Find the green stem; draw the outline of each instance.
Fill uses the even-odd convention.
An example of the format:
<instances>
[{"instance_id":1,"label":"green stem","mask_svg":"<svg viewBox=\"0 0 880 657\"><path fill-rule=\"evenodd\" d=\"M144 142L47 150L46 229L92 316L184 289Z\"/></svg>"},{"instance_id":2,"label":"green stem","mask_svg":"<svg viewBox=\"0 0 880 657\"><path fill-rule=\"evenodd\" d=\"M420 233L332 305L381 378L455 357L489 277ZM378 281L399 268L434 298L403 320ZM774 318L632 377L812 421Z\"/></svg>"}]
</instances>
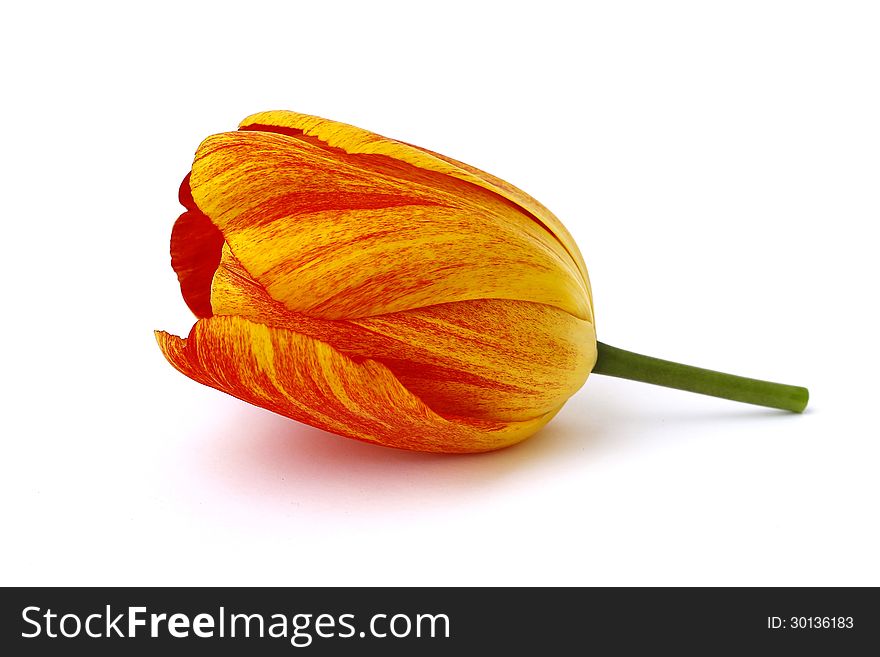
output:
<instances>
[{"instance_id":1,"label":"green stem","mask_svg":"<svg viewBox=\"0 0 880 657\"><path fill-rule=\"evenodd\" d=\"M593 372L732 400L800 413L806 408L809 396L807 388L742 377L655 358L627 351L598 342L598 358Z\"/></svg>"}]
</instances>

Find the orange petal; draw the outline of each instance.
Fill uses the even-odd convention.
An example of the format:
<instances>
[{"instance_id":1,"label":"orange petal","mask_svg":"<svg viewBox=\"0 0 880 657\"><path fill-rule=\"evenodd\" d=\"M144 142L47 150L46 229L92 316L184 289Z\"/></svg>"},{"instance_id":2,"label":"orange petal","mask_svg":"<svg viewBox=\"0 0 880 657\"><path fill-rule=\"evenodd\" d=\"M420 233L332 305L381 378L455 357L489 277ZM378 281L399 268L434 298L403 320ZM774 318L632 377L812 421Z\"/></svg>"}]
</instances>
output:
<instances>
[{"instance_id":1,"label":"orange petal","mask_svg":"<svg viewBox=\"0 0 880 657\"><path fill-rule=\"evenodd\" d=\"M235 255L270 295L291 310L329 319L364 317L453 301L486 298L523 300L552 305L583 319L592 320L588 289L576 264L557 238L518 206L483 187L381 155L352 155L314 139L267 132L248 131L215 135L202 142L193 165L191 184L196 204L219 227Z\"/></svg>"},{"instance_id":2,"label":"orange petal","mask_svg":"<svg viewBox=\"0 0 880 657\"><path fill-rule=\"evenodd\" d=\"M189 187L189 174L182 183L179 196L182 205L188 208L176 221L172 231L170 252L172 267L177 274L183 298L189 307L197 317L210 317L212 313L210 299L212 279L220 261L223 242L222 234L196 206L191 197Z\"/></svg>"},{"instance_id":3,"label":"orange petal","mask_svg":"<svg viewBox=\"0 0 880 657\"><path fill-rule=\"evenodd\" d=\"M227 245L213 282L212 304L216 314L240 316L262 324L288 329L328 343L349 357L374 359L386 366L412 392L438 413L505 421L537 417L559 407L582 386L597 359L594 326L552 306L507 300L476 300L456 302L355 320L326 320L287 310L282 304L273 300L236 260Z\"/></svg>"},{"instance_id":4,"label":"orange petal","mask_svg":"<svg viewBox=\"0 0 880 657\"><path fill-rule=\"evenodd\" d=\"M494 422L441 416L405 388L386 366L371 360L356 361L325 343L289 330L266 327L237 317L216 316L198 321L186 339L156 331L158 342L169 362L186 375L202 383L291 418L334 433L382 445L431 452L483 452L508 446L529 437L550 420L557 410L524 422Z\"/></svg>"},{"instance_id":5,"label":"orange petal","mask_svg":"<svg viewBox=\"0 0 880 657\"><path fill-rule=\"evenodd\" d=\"M556 238L576 265L589 298L591 309L593 299L587 267L575 240L560 220L543 205L520 189L501 179L462 162L422 147L388 138L348 124L285 110L275 110L251 115L239 124L241 130L262 130L306 138L310 137L331 148L338 148L350 154L383 155L424 170L443 174L481 187L515 204Z\"/></svg>"},{"instance_id":6,"label":"orange petal","mask_svg":"<svg viewBox=\"0 0 880 657\"><path fill-rule=\"evenodd\" d=\"M577 244L573 237L564 225L552 212L531 196L508 182L467 164L441 154L416 146L405 144L443 161L458 169L449 174L460 178L473 181L476 177L483 186L494 191L520 206L555 235L573 259L581 273L592 311L593 305L591 286L585 262ZM594 320L592 314L589 319Z\"/></svg>"},{"instance_id":7,"label":"orange petal","mask_svg":"<svg viewBox=\"0 0 880 657\"><path fill-rule=\"evenodd\" d=\"M257 113L246 118L239 125L240 129L278 131L285 134L316 138L331 148L338 148L350 154L383 155L424 170L440 173L481 187L515 204L555 236L576 264L588 289L589 285L587 270L581 254L574 239L559 219L534 198L507 182L469 165L429 150L382 136L354 126L309 115L282 110Z\"/></svg>"}]
</instances>

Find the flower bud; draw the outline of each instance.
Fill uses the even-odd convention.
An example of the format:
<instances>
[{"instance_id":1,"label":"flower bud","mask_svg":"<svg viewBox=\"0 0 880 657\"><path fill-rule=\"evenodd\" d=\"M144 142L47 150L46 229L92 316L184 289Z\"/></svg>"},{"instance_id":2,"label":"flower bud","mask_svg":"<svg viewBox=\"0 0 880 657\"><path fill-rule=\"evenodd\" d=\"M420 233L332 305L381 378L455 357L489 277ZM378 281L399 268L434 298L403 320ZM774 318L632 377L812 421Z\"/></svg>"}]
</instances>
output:
<instances>
[{"instance_id":1,"label":"flower bud","mask_svg":"<svg viewBox=\"0 0 880 657\"><path fill-rule=\"evenodd\" d=\"M169 362L188 377L290 418L348 437L394 447L437 452L481 452L500 448L527 438L547 423L587 378L597 356L590 287L586 267L573 239L553 213L512 185L450 158L340 123L290 112L274 111L250 116L237 131L214 135L201 143L179 196L186 209L172 230L171 257L185 300L199 318L186 339L157 331L158 342Z\"/></svg>"}]
</instances>

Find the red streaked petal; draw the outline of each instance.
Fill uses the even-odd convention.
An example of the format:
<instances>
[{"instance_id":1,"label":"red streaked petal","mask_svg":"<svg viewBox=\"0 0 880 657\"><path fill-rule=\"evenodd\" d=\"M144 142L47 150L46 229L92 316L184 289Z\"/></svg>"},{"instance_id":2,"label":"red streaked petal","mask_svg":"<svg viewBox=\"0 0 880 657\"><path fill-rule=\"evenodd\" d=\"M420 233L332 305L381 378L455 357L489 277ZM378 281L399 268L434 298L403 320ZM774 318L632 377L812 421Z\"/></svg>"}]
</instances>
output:
<instances>
[{"instance_id":1,"label":"red streaked petal","mask_svg":"<svg viewBox=\"0 0 880 657\"><path fill-rule=\"evenodd\" d=\"M271 131L323 143L326 147L339 149L349 154L374 155L383 155L424 170L440 173L481 187L515 204L555 236L576 264L581 274L589 296L591 297L587 268L576 242L560 220L542 204L522 190L503 180L460 161L424 148L382 136L354 126L314 116L283 110L256 113L246 118L239 125L240 129Z\"/></svg>"},{"instance_id":2,"label":"red streaked petal","mask_svg":"<svg viewBox=\"0 0 880 657\"><path fill-rule=\"evenodd\" d=\"M549 421L558 409L537 418L521 422L498 422L441 416L405 388L387 367L373 360L356 361L325 343L286 329L272 328L237 317L216 316L197 321L186 340L157 330L157 341L169 362L190 378L254 404L307 424L348 437L388 446L421 451L460 453L489 451L511 445L532 435Z\"/></svg>"},{"instance_id":3,"label":"red streaked petal","mask_svg":"<svg viewBox=\"0 0 880 657\"><path fill-rule=\"evenodd\" d=\"M215 314L239 316L266 325L287 329L328 343L341 352L356 359L370 358L382 363L413 393L439 413L493 420L512 421L536 417L559 407L583 385L596 359L595 333L591 324L551 306L506 300L471 300L438 305L355 320L327 320L293 312L271 298L234 257L227 244L213 281L212 304Z\"/></svg>"},{"instance_id":4,"label":"red streaked petal","mask_svg":"<svg viewBox=\"0 0 880 657\"><path fill-rule=\"evenodd\" d=\"M243 132L216 134L201 143L194 162L191 183L194 200L219 228L242 264L270 295L291 310L329 319L365 317L447 302L484 298L508 299L550 304L588 321L593 317L587 289L578 268L556 237L510 201L477 185L403 163L386 156L352 155L291 136L266 132Z\"/></svg>"}]
</instances>

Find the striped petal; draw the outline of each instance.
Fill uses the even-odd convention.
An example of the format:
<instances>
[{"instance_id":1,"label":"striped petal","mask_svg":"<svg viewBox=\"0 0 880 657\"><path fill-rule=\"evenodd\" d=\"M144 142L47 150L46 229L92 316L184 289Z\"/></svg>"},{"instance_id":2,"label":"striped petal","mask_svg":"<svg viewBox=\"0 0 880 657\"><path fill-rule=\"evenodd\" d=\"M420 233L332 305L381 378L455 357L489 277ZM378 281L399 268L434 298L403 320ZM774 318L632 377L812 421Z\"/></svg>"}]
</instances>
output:
<instances>
[{"instance_id":1,"label":"striped petal","mask_svg":"<svg viewBox=\"0 0 880 657\"><path fill-rule=\"evenodd\" d=\"M191 187L196 204L213 221L248 272L286 309L328 319L367 317L447 302L485 298L528 301L552 305L586 321L592 319L588 288L577 264L555 235L516 204L481 186L380 154L350 154L315 137L255 131L242 131L211 136L200 145L192 170Z\"/></svg>"},{"instance_id":2,"label":"striped petal","mask_svg":"<svg viewBox=\"0 0 880 657\"><path fill-rule=\"evenodd\" d=\"M309 115L282 110L255 113L240 122L240 129L276 131L316 138L331 148L339 148L350 154L365 154L384 155L424 170L440 173L481 187L502 197L515 204L553 234L576 264L591 298L588 274L583 258L574 239L559 219L543 205L526 193L507 182L462 162L423 148L395 140L349 125Z\"/></svg>"},{"instance_id":3,"label":"striped petal","mask_svg":"<svg viewBox=\"0 0 880 657\"><path fill-rule=\"evenodd\" d=\"M405 388L389 369L376 361L352 359L325 343L289 330L269 327L236 317L216 316L197 322L186 340L160 331L156 335L161 349L171 364L188 377L285 416L340 435L389 446L431 452L483 452L505 447L529 437L550 420L556 411L522 422L497 422L448 417L438 414Z\"/></svg>"},{"instance_id":4,"label":"striped petal","mask_svg":"<svg viewBox=\"0 0 880 657\"><path fill-rule=\"evenodd\" d=\"M481 185L503 196L521 207L554 234L577 265L588 296L591 313L593 308L592 291L585 262L575 240L561 221L548 209L535 199L520 189L503 180L469 165L441 154L404 143L456 168L450 175L473 181L475 177ZM593 320L592 313L589 319Z\"/></svg>"},{"instance_id":5,"label":"striped petal","mask_svg":"<svg viewBox=\"0 0 880 657\"><path fill-rule=\"evenodd\" d=\"M345 355L357 359L369 358L384 364L406 388L439 413L501 421L521 420L543 415L560 406L583 385L596 359L596 341L592 324L551 306L526 302L484 299L450 303L355 320L326 320L287 310L252 279L227 247L213 281L212 304L216 314L240 316L262 324L283 328L326 342Z\"/></svg>"}]
</instances>

